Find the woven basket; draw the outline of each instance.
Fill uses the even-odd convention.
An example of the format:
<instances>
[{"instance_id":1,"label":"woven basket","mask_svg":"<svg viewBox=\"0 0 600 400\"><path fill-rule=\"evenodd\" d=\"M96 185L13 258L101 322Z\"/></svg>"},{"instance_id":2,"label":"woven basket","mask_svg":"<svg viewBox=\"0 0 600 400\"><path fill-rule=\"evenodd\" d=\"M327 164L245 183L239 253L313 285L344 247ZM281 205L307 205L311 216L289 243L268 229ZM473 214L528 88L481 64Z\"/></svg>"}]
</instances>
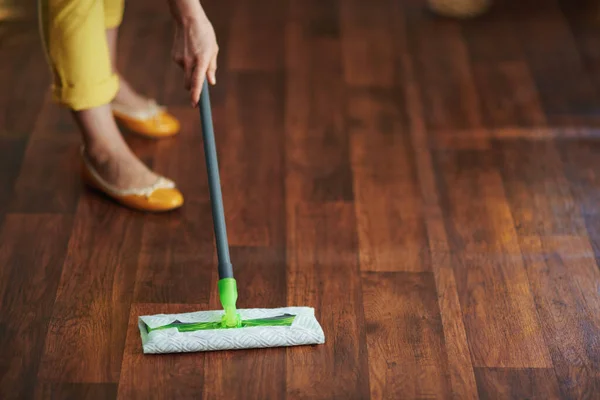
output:
<instances>
[{"instance_id":1,"label":"woven basket","mask_svg":"<svg viewBox=\"0 0 600 400\"><path fill-rule=\"evenodd\" d=\"M431 10L440 15L448 17L459 18L470 18L478 16L486 12L491 3L491 0L428 0L428 3Z\"/></svg>"}]
</instances>

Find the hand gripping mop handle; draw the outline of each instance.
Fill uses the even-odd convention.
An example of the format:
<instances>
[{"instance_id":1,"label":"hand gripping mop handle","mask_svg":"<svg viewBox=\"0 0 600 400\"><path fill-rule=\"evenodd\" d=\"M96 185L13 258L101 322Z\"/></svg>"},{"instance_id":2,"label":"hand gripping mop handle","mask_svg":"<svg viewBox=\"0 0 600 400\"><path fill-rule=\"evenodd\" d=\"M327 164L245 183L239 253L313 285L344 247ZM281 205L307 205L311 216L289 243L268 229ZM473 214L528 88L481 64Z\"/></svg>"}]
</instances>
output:
<instances>
[{"instance_id":1,"label":"hand gripping mop handle","mask_svg":"<svg viewBox=\"0 0 600 400\"><path fill-rule=\"evenodd\" d=\"M234 278L232 265L230 259L228 242L222 197L217 154L212 119L208 85L207 79L205 78L200 99L200 115L203 134L205 157L208 178L216 245L218 257L218 272L219 276L218 287L221 304L225 311L222 321L223 327L233 327L240 326L241 322L236 310L237 294L237 286Z\"/></svg>"}]
</instances>

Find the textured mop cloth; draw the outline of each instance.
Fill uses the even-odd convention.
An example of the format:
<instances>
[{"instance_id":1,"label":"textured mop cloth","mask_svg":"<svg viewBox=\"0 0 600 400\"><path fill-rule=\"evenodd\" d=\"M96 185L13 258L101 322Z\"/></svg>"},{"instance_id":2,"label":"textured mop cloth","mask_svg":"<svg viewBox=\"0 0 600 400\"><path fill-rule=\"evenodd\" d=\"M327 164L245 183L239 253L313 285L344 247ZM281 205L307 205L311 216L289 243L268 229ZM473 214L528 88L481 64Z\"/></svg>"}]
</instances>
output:
<instances>
[{"instance_id":1,"label":"textured mop cloth","mask_svg":"<svg viewBox=\"0 0 600 400\"><path fill-rule=\"evenodd\" d=\"M138 320L144 354L173 353L239 349L274 347L316 344L322 344L325 340L323 331L314 314L314 309L309 307L288 307L272 309L237 309L243 320L275 317L286 313L296 315L291 326L263 326L223 329L201 330L190 332L180 332L175 328L148 331L146 325L152 329L172 323L176 320L185 323L219 321L224 311L205 311L177 314L162 314L150 316L140 316Z\"/></svg>"}]
</instances>

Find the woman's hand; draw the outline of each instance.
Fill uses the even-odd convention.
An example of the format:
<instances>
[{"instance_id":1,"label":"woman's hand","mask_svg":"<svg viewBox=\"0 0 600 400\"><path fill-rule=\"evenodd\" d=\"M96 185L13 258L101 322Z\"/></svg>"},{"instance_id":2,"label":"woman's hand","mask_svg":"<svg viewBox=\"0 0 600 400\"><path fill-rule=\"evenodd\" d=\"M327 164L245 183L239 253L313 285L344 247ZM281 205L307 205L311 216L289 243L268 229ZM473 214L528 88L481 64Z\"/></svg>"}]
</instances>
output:
<instances>
[{"instance_id":1,"label":"woman's hand","mask_svg":"<svg viewBox=\"0 0 600 400\"><path fill-rule=\"evenodd\" d=\"M172 55L175 62L183 68L185 77L185 88L190 91L191 101L194 107L198 104L204 80L206 76L211 84L216 84L216 76L218 47L214 30L198 0L168 0L175 22L175 37L172 50Z\"/></svg>"}]
</instances>

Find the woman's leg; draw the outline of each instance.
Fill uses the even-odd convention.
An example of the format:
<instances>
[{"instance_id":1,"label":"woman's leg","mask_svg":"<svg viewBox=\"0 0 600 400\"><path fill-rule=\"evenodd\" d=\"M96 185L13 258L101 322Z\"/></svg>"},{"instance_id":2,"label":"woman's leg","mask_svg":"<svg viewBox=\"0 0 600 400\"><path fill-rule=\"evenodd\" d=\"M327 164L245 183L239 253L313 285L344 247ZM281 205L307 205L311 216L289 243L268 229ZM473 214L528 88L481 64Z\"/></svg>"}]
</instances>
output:
<instances>
[{"instance_id":1,"label":"woman's leg","mask_svg":"<svg viewBox=\"0 0 600 400\"><path fill-rule=\"evenodd\" d=\"M119 89L114 98L112 103L117 103L135 110L143 110L149 106L146 98L140 95L132 88L124 77L118 73L117 62L118 34L119 26L122 16L122 10L118 6L120 2L122 5L122 0L105 0L105 6L106 36L111 59L111 64L113 69L119 77Z\"/></svg>"},{"instance_id":2,"label":"woman's leg","mask_svg":"<svg viewBox=\"0 0 600 400\"><path fill-rule=\"evenodd\" d=\"M145 166L131 151L122 137L111 112L110 103L119 90L119 78L113 70L106 35L103 1L91 0L40 0L40 25L43 42L47 57L53 73L53 95L55 100L71 110L81 132L87 157L100 176L108 183L116 188L123 189L146 187L155 183L158 177Z\"/></svg>"},{"instance_id":3,"label":"woman's leg","mask_svg":"<svg viewBox=\"0 0 600 400\"><path fill-rule=\"evenodd\" d=\"M106 37L111 58L111 66L119 78L119 89L111 103L113 114L125 126L130 130L151 138L163 138L172 136L178 133L180 126L179 121L172 115L149 99L136 92L122 75L118 73L117 62L118 30L123 17L124 5L124 0L103 0L104 4Z\"/></svg>"}]
</instances>

